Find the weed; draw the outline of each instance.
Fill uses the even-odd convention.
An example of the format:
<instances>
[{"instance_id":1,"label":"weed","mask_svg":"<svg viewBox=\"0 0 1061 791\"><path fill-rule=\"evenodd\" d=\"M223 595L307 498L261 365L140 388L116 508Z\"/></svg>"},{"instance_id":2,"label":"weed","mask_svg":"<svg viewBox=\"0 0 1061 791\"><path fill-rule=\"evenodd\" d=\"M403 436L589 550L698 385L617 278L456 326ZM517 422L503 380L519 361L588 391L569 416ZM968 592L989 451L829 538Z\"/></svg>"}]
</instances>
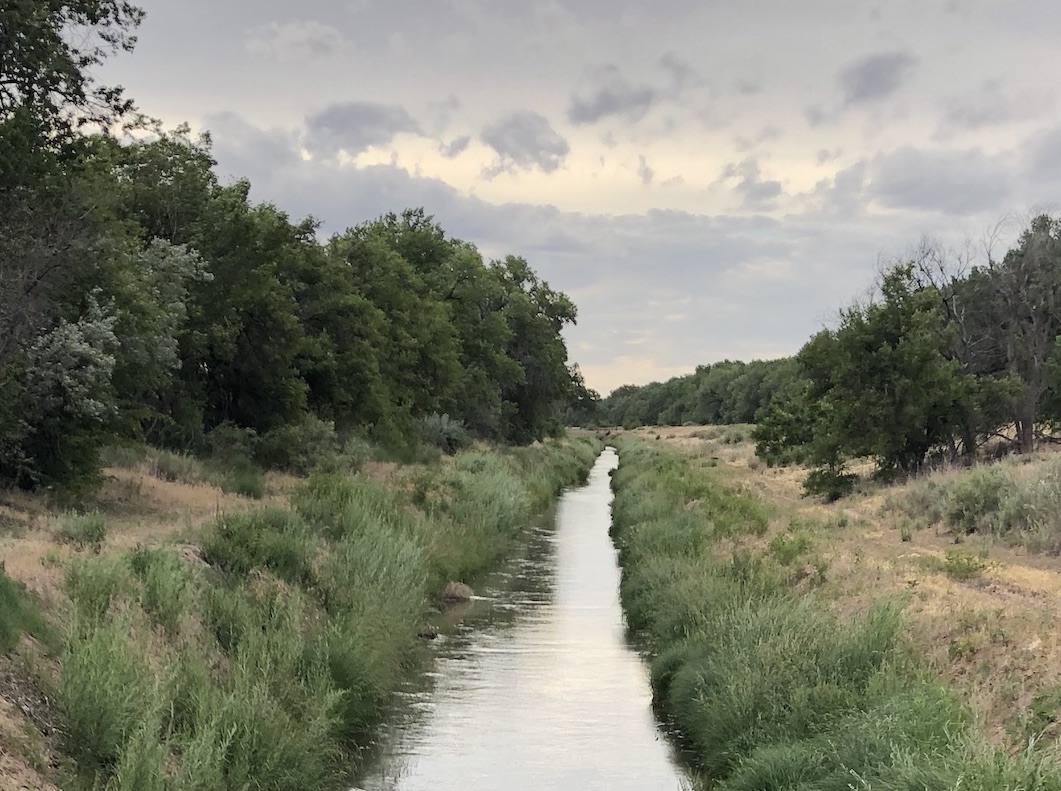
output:
<instances>
[{"instance_id":1,"label":"weed","mask_svg":"<svg viewBox=\"0 0 1061 791\"><path fill-rule=\"evenodd\" d=\"M989 567L989 562L983 558L954 550L947 552L943 564L943 570L950 578L961 581L967 581L979 577L985 569Z\"/></svg>"},{"instance_id":2,"label":"weed","mask_svg":"<svg viewBox=\"0 0 1061 791\"><path fill-rule=\"evenodd\" d=\"M779 533L771 541L769 547L770 552L781 565L788 566L795 562L799 557L809 552L812 548L813 544L809 537L802 533L787 534Z\"/></svg>"}]
</instances>

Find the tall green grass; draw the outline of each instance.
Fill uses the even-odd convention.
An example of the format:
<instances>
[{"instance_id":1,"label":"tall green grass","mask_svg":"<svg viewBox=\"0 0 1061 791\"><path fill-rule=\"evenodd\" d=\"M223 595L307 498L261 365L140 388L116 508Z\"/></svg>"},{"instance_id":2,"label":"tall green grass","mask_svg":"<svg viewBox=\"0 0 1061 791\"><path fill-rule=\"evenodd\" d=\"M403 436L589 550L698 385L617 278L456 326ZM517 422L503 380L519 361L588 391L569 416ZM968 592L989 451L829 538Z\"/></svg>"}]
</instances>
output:
<instances>
[{"instance_id":1,"label":"tall green grass","mask_svg":"<svg viewBox=\"0 0 1061 791\"><path fill-rule=\"evenodd\" d=\"M168 548L137 548L120 557L76 558L66 573L73 614L62 662L59 698L67 717L65 749L76 759L83 787L107 789L276 789L335 788L338 758L355 756L370 742L396 691L416 663L419 626L446 580L469 580L498 561L561 489L585 476L599 447L590 440L510 451L469 452L385 484L357 475L317 474L294 495L291 509L272 507L220 516L200 538L206 566L193 565Z\"/></svg>"},{"instance_id":2,"label":"tall green grass","mask_svg":"<svg viewBox=\"0 0 1061 791\"><path fill-rule=\"evenodd\" d=\"M0 561L0 655L15 647L24 632L50 641L52 634L51 630L41 613L33 596L20 585L6 575L2 561Z\"/></svg>"},{"instance_id":3,"label":"tall green grass","mask_svg":"<svg viewBox=\"0 0 1061 791\"><path fill-rule=\"evenodd\" d=\"M791 584L787 566L809 549L796 533L777 538L761 553L739 548L734 537L763 534L770 514L753 496L721 487L697 461L634 439L620 441L621 463L613 478L615 493L613 532L623 568L622 595L629 623L654 654L651 677L656 706L682 739L700 772L719 790L805 789L846 791L850 789L1059 788L1057 766L1050 755L1034 749L1018 759L983 747L956 696L929 678L903 643L899 608L885 602L864 616L840 621L814 593Z\"/></svg>"}]
</instances>

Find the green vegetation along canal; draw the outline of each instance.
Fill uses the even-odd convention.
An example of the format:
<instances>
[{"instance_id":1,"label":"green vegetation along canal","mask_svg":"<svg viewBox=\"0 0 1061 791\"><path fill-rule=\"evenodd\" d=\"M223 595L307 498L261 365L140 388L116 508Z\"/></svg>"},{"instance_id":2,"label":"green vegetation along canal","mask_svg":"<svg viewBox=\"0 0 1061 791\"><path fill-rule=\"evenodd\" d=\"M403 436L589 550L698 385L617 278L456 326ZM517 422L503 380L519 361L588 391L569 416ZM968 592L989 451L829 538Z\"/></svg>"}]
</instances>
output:
<instances>
[{"instance_id":1,"label":"green vegetation along canal","mask_svg":"<svg viewBox=\"0 0 1061 791\"><path fill-rule=\"evenodd\" d=\"M411 791L520 789L670 791L689 787L676 754L652 715L647 664L627 642L618 593L620 573L609 534L611 497L609 474L619 461L610 447L598 459L585 486L565 492L558 505L554 524L537 531L522 558L492 580L456 626L435 640L436 660L428 684L406 690L407 712L384 736L381 754L358 784L368 791Z\"/></svg>"}]
</instances>

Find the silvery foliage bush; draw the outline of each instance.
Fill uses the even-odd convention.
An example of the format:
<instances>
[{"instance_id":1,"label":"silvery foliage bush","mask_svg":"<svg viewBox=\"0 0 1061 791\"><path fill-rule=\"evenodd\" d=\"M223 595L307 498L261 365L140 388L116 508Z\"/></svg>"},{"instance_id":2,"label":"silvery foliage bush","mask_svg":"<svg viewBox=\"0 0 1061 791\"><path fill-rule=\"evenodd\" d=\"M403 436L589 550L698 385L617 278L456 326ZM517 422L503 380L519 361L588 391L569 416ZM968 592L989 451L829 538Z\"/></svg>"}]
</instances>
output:
<instances>
[{"instance_id":1,"label":"silvery foliage bush","mask_svg":"<svg viewBox=\"0 0 1061 791\"><path fill-rule=\"evenodd\" d=\"M156 238L138 256L138 269L141 277L137 287L141 300L134 312L128 309L119 312L120 320L118 331L121 338L122 356L126 363L139 369L167 371L178 367L180 362L177 335L187 319L187 302L190 284L194 282L210 282L213 278L200 255L186 245L175 245L165 240Z\"/></svg>"},{"instance_id":2,"label":"silvery foliage bush","mask_svg":"<svg viewBox=\"0 0 1061 791\"><path fill-rule=\"evenodd\" d=\"M452 455L470 443L470 438L462 421L452 418L447 414L434 413L421 419L420 424L420 432L422 441L429 445L439 448L446 454Z\"/></svg>"},{"instance_id":3,"label":"silvery foliage bush","mask_svg":"<svg viewBox=\"0 0 1061 791\"><path fill-rule=\"evenodd\" d=\"M120 345L114 329L118 319L111 306L103 307L98 303L98 291L89 296L86 312L76 321L71 323L61 318L57 326L39 336L28 351L27 392L41 414L64 415L102 421L112 416L115 408L111 386L111 379L116 363L116 355Z\"/></svg>"}]
</instances>

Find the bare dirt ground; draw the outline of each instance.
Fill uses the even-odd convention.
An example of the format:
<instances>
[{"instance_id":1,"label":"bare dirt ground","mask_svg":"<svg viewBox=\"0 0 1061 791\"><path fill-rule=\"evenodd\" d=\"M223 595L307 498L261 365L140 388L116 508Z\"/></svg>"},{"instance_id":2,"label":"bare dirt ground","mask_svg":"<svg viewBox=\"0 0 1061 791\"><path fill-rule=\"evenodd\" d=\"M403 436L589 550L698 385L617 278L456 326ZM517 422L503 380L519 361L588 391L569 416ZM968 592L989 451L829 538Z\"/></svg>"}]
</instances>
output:
<instances>
[{"instance_id":1,"label":"bare dirt ground","mask_svg":"<svg viewBox=\"0 0 1061 791\"><path fill-rule=\"evenodd\" d=\"M901 601L909 639L939 678L963 692L984 730L995 742L1017 749L1038 734L1053 741L1061 732L1061 557L1035 553L985 537L955 534L942 525L915 524L898 508L918 481L897 485L868 484L833 505L802 496L803 468L769 468L755 457L750 426L729 427L648 427L630 433L679 448L715 470L720 480L751 492L774 508L769 534L752 542L765 552L777 534L806 536L812 548L804 559L808 568L792 578L818 581L813 593L841 615L865 610L885 599ZM949 480L970 473L964 469L930 473ZM1042 454L1023 467L1030 473L1053 454Z\"/></svg>"}]
</instances>

